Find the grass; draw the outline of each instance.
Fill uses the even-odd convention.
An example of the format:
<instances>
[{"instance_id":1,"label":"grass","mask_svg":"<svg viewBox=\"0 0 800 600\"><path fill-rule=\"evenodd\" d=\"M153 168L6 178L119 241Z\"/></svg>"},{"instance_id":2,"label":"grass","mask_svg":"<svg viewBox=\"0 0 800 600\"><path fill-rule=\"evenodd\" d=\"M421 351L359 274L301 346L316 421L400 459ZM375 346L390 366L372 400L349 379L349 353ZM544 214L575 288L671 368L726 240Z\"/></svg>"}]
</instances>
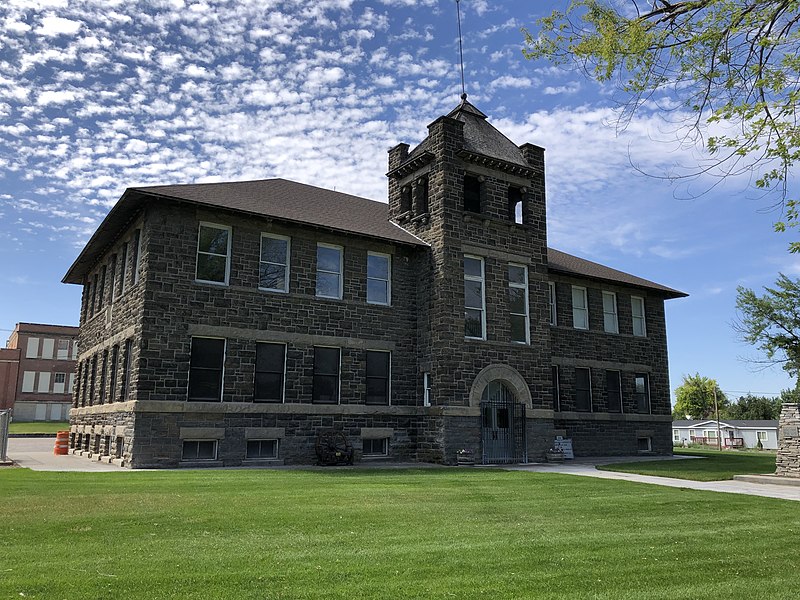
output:
<instances>
[{"instance_id":1,"label":"grass","mask_svg":"<svg viewBox=\"0 0 800 600\"><path fill-rule=\"evenodd\" d=\"M0 598L294 599L313 598L559 598L650 599L748 597L756 589L761 597L796 598L796 542L800 529L800 513L795 502L559 475L479 469L359 470L302 471L254 470L96 473L52 473L10 469L0 472L0 513L5 517L0 543Z\"/></svg>"},{"instance_id":2,"label":"grass","mask_svg":"<svg viewBox=\"0 0 800 600\"><path fill-rule=\"evenodd\" d=\"M69 430L70 427L68 422L44 422L40 421L36 422L16 422L12 421L9 426L9 433L13 434L28 433L54 434L59 431L65 430Z\"/></svg>"},{"instance_id":3,"label":"grass","mask_svg":"<svg viewBox=\"0 0 800 600\"><path fill-rule=\"evenodd\" d=\"M770 474L775 472L776 464L776 453L767 451L737 451L731 450L721 451L705 448L675 449L674 455L703 457L698 459L667 461L643 461L599 466L598 469L609 471L624 472L701 481L727 480L738 474Z\"/></svg>"}]
</instances>

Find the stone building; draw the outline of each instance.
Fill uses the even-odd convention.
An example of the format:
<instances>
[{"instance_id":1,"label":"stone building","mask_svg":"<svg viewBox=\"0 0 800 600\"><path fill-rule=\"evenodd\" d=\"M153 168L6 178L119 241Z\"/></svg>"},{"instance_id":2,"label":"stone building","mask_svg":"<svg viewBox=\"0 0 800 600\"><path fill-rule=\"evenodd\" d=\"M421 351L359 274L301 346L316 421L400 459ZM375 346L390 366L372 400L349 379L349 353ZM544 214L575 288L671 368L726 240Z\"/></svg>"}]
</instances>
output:
<instances>
[{"instance_id":1,"label":"stone building","mask_svg":"<svg viewBox=\"0 0 800 600\"><path fill-rule=\"evenodd\" d=\"M6 344L6 349L0 352L0 408L13 408L14 421L66 421L71 407L77 354L78 327L31 323L17 323Z\"/></svg>"},{"instance_id":2,"label":"stone building","mask_svg":"<svg viewBox=\"0 0 800 600\"><path fill-rule=\"evenodd\" d=\"M428 125L429 135L413 150L403 143L389 151L389 205L286 180L160 186L128 189L94 234L63 280L83 287L79 366L71 416L71 445L74 451L139 467L188 465L313 464L318 433L343 431L359 460L454 462L459 449L472 450L480 463L518 462L542 458L558 435L571 440L576 455L671 453L671 425L664 301L684 293L547 247L543 148L528 144L517 147L487 121L485 116L465 99L455 110Z\"/></svg>"}]
</instances>

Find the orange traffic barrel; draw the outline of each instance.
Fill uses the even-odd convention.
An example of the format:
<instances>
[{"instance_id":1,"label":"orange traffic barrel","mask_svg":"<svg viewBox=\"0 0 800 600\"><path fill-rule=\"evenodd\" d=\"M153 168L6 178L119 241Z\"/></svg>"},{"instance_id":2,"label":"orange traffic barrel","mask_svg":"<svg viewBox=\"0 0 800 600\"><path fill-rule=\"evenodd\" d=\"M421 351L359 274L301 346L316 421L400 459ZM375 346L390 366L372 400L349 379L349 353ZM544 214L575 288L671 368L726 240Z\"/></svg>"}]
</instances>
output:
<instances>
[{"instance_id":1,"label":"orange traffic barrel","mask_svg":"<svg viewBox=\"0 0 800 600\"><path fill-rule=\"evenodd\" d=\"M59 431L56 435L56 439L54 449L54 455L67 455L69 450L69 431Z\"/></svg>"}]
</instances>

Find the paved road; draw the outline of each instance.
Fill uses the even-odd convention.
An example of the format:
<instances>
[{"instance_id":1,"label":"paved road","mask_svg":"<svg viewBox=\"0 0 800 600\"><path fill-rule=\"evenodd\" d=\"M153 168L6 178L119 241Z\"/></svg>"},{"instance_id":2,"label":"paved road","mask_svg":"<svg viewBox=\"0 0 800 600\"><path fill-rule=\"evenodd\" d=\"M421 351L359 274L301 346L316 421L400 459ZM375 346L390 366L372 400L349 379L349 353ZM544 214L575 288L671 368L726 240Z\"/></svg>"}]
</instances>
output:
<instances>
[{"instance_id":1,"label":"paved road","mask_svg":"<svg viewBox=\"0 0 800 600\"><path fill-rule=\"evenodd\" d=\"M572 475L621 480L680 488L751 495L800 501L800 486L792 486L732 481L700 482L696 481L597 470L595 465L642 460L636 457L605 457L590 459L578 459L560 464L547 463L513 466L507 469L535 472L568 474ZM131 470L73 455L57 456L53 454L54 438L10 438L9 443L8 454L19 466L42 471L80 471L84 472L113 471L133 472ZM684 457L659 457L652 460L703 460L702 458Z\"/></svg>"}]
</instances>

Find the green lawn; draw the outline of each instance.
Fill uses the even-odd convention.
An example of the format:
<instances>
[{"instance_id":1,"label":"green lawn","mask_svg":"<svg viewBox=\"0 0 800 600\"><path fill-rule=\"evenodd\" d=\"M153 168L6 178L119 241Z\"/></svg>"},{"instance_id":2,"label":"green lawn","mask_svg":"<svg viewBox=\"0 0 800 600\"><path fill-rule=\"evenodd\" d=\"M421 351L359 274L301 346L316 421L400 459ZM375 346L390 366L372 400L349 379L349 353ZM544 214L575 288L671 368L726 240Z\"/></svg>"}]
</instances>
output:
<instances>
[{"instance_id":1,"label":"green lawn","mask_svg":"<svg viewBox=\"0 0 800 600\"><path fill-rule=\"evenodd\" d=\"M745 598L757 590L759 597L796 599L797 537L800 531L797 502L687 490L570 476L480 469L358 470L303 471L261 470L95 473L48 473L9 468L0 472L0 511L4 521L0 542L0 598L180 599L365 598L604 598L608 599Z\"/></svg>"},{"instance_id":2,"label":"green lawn","mask_svg":"<svg viewBox=\"0 0 800 600\"><path fill-rule=\"evenodd\" d=\"M671 461L642 461L601 466L597 469L611 471L624 472L702 481L710 481L731 479L738 474L770 474L775 472L776 462L776 452L762 451L747 451L727 450L721 451L703 448L691 449L674 449L674 455L697 456L703 458Z\"/></svg>"},{"instance_id":3,"label":"green lawn","mask_svg":"<svg viewBox=\"0 0 800 600\"><path fill-rule=\"evenodd\" d=\"M70 427L68 422L16 422L12 421L9 426L9 431L11 434L24 433L41 433L54 434L59 431L65 430L69 430Z\"/></svg>"}]
</instances>

